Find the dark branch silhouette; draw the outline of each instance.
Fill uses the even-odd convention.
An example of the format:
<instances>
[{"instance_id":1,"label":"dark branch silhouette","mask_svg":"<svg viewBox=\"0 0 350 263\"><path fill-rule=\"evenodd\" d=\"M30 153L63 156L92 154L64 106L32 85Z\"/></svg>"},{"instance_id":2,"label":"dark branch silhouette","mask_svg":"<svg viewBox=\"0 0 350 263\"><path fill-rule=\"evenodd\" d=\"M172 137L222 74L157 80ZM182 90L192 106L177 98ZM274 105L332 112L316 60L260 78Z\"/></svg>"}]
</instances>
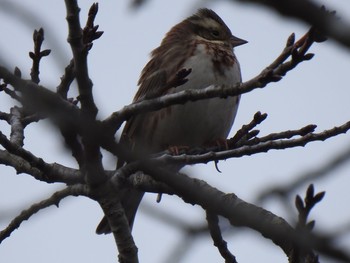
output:
<instances>
[{"instance_id":1,"label":"dark branch silhouette","mask_svg":"<svg viewBox=\"0 0 350 263\"><path fill-rule=\"evenodd\" d=\"M34 204L29 208L27 210L23 210L20 215L13 219L9 225L9 226L0 232L0 244L5 239L10 236L13 231L19 228L22 222L29 219L33 215L41 210L53 205L58 207L61 200L69 196L76 196L87 195L88 191L84 185L75 184L53 194L52 196L45 200L40 201L39 203Z\"/></svg>"}]
</instances>

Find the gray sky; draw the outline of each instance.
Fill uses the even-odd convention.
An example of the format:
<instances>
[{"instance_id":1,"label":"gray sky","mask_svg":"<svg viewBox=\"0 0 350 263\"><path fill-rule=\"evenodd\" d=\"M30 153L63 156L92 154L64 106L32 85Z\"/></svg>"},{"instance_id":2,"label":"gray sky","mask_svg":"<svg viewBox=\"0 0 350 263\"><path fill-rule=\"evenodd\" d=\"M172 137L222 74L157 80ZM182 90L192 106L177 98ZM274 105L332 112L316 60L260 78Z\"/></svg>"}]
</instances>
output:
<instances>
[{"instance_id":1,"label":"gray sky","mask_svg":"<svg viewBox=\"0 0 350 263\"><path fill-rule=\"evenodd\" d=\"M137 88L136 84L141 70L149 58L148 53L158 45L166 32L174 25L192 13L197 1L179 0L173 1L153 0L139 11L132 11L124 1L102 1L96 21L105 32L100 40L95 41L89 57L89 71L94 84L94 92L101 119L131 102ZM311 61L302 63L280 82L244 95L231 135L242 125L249 122L256 111L269 113L268 119L260 126L261 134L299 128L308 124L318 124L317 132L340 125L349 120L349 83L350 53L332 40L310 48L316 55ZM94 230L103 213L98 205L89 199L81 197L64 199L59 209L52 207L35 215L0 245L0 262L92 262L116 262L116 250L112 236L96 236ZM257 195L267 187L290 182L303 172L324 163L336 153L350 146L349 135L343 135L323 143L315 142L304 147L228 160L219 164L221 174L216 172L213 164L195 166L186 169L190 174L205 180L222 191L234 193L248 202L254 202ZM71 56L69 47L66 42L67 30L64 1L34 0L30 1L10 0L26 8L35 15L36 19L25 21L0 8L0 59L7 62L10 68L20 67L23 77L29 78L31 62L27 54L32 48L32 30L44 27L47 40L43 46L52 50L52 54L41 63L41 74L42 84L54 89L63 73L63 66L67 64ZM209 6L220 15L236 36L248 40L249 44L237 48L236 53L241 64L243 80L247 80L256 75L281 52L289 35L294 31L298 39L309 29L303 23L283 19L269 10L251 5L234 5L219 1ZM26 175L16 175L13 169L0 166L0 220L0 228L5 227L13 216L34 202L47 197L63 185L49 185L39 182ZM335 231L334 226L340 226L349 222L350 214L348 207L350 165L337 169L328 179L315 182L316 191L326 190L326 197L312 212L311 218L316 220L318 229L325 231ZM183 236L177 229L161 222L144 213L138 213L134 228L134 237L139 250L140 262L164 262ZM278 248L255 232L243 229L226 238L231 250L240 262L255 262L258 257L261 262L286 262L285 256ZM25 148L44 158L46 162L57 162L70 166L75 166L74 160L65 152L58 134L50 124L45 122L30 126L26 133ZM166 211L187 222L195 224L205 221L205 215L200 208L185 204L177 197L164 195L161 204L155 204L156 195L147 195L144 201L161 211ZM209 238L200 237L181 262L222 262L221 257ZM295 211L276 202L264 203L264 207L281 216L293 223ZM350 4L343 0L329 1L340 16L350 17ZM84 24L89 7L93 1L80 1L82 24ZM9 108L9 98L0 95L0 110ZM350 237L346 236L343 243L350 249ZM9 132L4 122L0 122L1 131ZM112 161L107 156L106 167L111 167ZM305 187L296 191L303 196ZM76 93L72 90L71 97Z\"/></svg>"}]
</instances>

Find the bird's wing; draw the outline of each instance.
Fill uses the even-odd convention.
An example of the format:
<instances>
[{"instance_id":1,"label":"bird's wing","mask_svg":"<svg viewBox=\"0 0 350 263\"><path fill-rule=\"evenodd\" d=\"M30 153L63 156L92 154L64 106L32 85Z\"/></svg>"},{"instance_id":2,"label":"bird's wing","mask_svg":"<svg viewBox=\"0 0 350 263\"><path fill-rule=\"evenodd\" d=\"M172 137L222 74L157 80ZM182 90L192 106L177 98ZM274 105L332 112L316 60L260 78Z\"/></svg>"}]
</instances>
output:
<instances>
[{"instance_id":1,"label":"bird's wing","mask_svg":"<svg viewBox=\"0 0 350 263\"><path fill-rule=\"evenodd\" d=\"M163 41L161 46L152 51L152 58L146 65L142 71L138 84L140 86L134 98L134 102L145 99L157 97L167 93L170 89L181 85L181 75L180 79L178 73L183 69L184 61L189 57L193 55L194 49L193 41L185 41L181 38L178 40L175 39L170 41ZM179 79L180 82L177 81Z\"/></svg>"},{"instance_id":2,"label":"bird's wing","mask_svg":"<svg viewBox=\"0 0 350 263\"><path fill-rule=\"evenodd\" d=\"M140 86L136 94L135 95L133 102L137 102L146 99L154 98L159 96L163 94L166 89L167 79L167 72L162 69L155 72L154 72L148 77L143 79L139 81Z\"/></svg>"},{"instance_id":3,"label":"bird's wing","mask_svg":"<svg viewBox=\"0 0 350 263\"><path fill-rule=\"evenodd\" d=\"M120 144L128 149L135 149L135 145L139 144L142 138L146 136L143 132L144 128L148 121L149 115L148 113L140 113L130 118L126 123L121 136ZM135 96L133 102L137 102L141 101L145 99L149 99L161 96L164 91L164 87L166 86L166 71L162 70L155 73L150 77L144 80L138 91ZM118 168L124 164L124 160L118 160ZM135 138L135 137L138 137L137 142Z\"/></svg>"},{"instance_id":4,"label":"bird's wing","mask_svg":"<svg viewBox=\"0 0 350 263\"><path fill-rule=\"evenodd\" d=\"M155 98L163 95L170 91L171 89L181 85L186 82L186 76L190 73L190 69L184 70L183 68L184 58L191 56L194 51L190 48L184 48L182 44L179 49L175 49L167 45L155 49L152 53L152 59L147 63L142 72L138 84L139 84L139 88L132 102L139 102L143 100ZM127 121L122 133L120 142L130 149L141 146L142 147L152 147L151 142L147 142L147 135L144 128L148 125L152 125L150 119L151 113L141 113L132 117ZM125 163L122 161L118 161L118 167Z\"/></svg>"}]
</instances>

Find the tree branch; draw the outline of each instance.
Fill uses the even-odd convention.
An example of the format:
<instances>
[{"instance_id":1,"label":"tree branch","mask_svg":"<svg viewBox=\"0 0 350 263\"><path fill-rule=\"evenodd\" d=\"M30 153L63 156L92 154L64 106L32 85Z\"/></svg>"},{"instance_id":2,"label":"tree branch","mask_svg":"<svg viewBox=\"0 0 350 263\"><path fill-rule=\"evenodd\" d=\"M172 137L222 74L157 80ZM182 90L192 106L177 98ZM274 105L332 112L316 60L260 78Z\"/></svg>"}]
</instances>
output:
<instances>
[{"instance_id":1,"label":"tree branch","mask_svg":"<svg viewBox=\"0 0 350 263\"><path fill-rule=\"evenodd\" d=\"M237 263L235 256L231 254L232 253L228 250L226 241L224 241L221 232L219 225L219 219L217 215L212 213L208 211L206 211L206 217L208 222L209 230L215 246L217 247L221 255L225 260L225 263Z\"/></svg>"},{"instance_id":2,"label":"tree branch","mask_svg":"<svg viewBox=\"0 0 350 263\"><path fill-rule=\"evenodd\" d=\"M315 225L315 221L308 222L308 217L313 207L324 198L325 192L321 192L314 195L314 188L312 184L308 187L304 201L304 203L299 195L296 196L295 203L297 209L299 213L298 220L296 227L296 230L299 231L311 232ZM293 263L305 262L310 263L319 263L318 256L311 251L304 250L299 248L294 250L290 261ZM302 260L306 258L308 260Z\"/></svg>"},{"instance_id":3,"label":"tree branch","mask_svg":"<svg viewBox=\"0 0 350 263\"><path fill-rule=\"evenodd\" d=\"M224 160L230 158L236 158L244 156L268 151L273 149L278 150L303 146L314 141L323 141L340 134L345 133L350 129L350 121L342 125L319 133L309 133L297 139L285 139L279 140L280 135L286 136L295 135L295 131L289 132L282 132L279 134L273 134L276 139L270 138L273 137L269 135L260 139L258 138L254 138L250 141L248 141L243 145L237 148L216 152L212 151L194 155L181 155L177 156L163 155L154 158L154 161L158 161L160 163L193 164L202 163L207 163L211 161ZM304 133L303 128L298 133ZM265 139L269 137L269 141ZM306 126L313 128L313 126Z\"/></svg>"},{"instance_id":4,"label":"tree branch","mask_svg":"<svg viewBox=\"0 0 350 263\"><path fill-rule=\"evenodd\" d=\"M44 160L35 156L30 152L24 149L19 145L8 140L4 134L0 131L0 144L10 153L18 156L25 160L33 166L42 171L48 171L50 168L48 164L43 161Z\"/></svg>"},{"instance_id":5,"label":"tree branch","mask_svg":"<svg viewBox=\"0 0 350 263\"><path fill-rule=\"evenodd\" d=\"M50 164L45 164L45 170L37 167L30 162L16 155L10 153L4 150L0 150L0 164L8 165L12 167L16 170L17 174L24 173L28 174L34 177L35 179L49 183L53 183L60 182L70 185L84 182L84 178L79 170L72 169L56 163Z\"/></svg>"},{"instance_id":6,"label":"tree branch","mask_svg":"<svg viewBox=\"0 0 350 263\"><path fill-rule=\"evenodd\" d=\"M46 208L52 205L56 205L58 207L60 201L65 198L69 196L73 196L88 195L88 191L86 187L82 185L73 185L75 186L70 186L60 191L54 193L51 197L33 205L29 208L27 210L23 210L17 217L13 219L9 225L3 230L0 233L0 243L9 237L14 230L18 229L22 222L29 219L33 215L41 210Z\"/></svg>"},{"instance_id":7,"label":"tree branch","mask_svg":"<svg viewBox=\"0 0 350 263\"><path fill-rule=\"evenodd\" d=\"M100 187L95 187L91 189L91 197L99 203L108 221L109 226L113 234L119 253L119 263L138 263L138 258L137 254L138 250L135 244L131 231L128 220L125 214L124 208L121 203L120 195L124 189L124 185L122 181L122 177L118 174L111 177L113 180L107 182Z\"/></svg>"},{"instance_id":8,"label":"tree branch","mask_svg":"<svg viewBox=\"0 0 350 263\"><path fill-rule=\"evenodd\" d=\"M75 70L76 78L78 84L79 94L79 101L80 99L83 114L87 114L87 115L94 119L96 116L98 110L94 102L92 91L92 82L89 77L88 70L87 60L88 48L84 45L83 40L83 32L80 25L79 15L80 9L78 5L76 0L65 0L67 14L66 18L68 23L68 27L69 31L67 40L71 47L73 55L74 61Z\"/></svg>"},{"instance_id":9,"label":"tree branch","mask_svg":"<svg viewBox=\"0 0 350 263\"><path fill-rule=\"evenodd\" d=\"M130 186L135 189L141 190L145 192L154 193L164 193L169 195L173 195L174 191L167 185L163 183L156 181L150 176L141 172L131 173L133 174L128 175L122 174L123 172L122 173L123 168L119 168L121 169L118 169L114 177L112 178L122 178L128 186ZM114 182L115 179L111 181Z\"/></svg>"},{"instance_id":10,"label":"tree branch","mask_svg":"<svg viewBox=\"0 0 350 263\"><path fill-rule=\"evenodd\" d=\"M213 213L226 217L233 226L245 226L257 231L280 247L289 258L292 254L295 247L307 250L315 249L326 255L330 255L346 262L350 261L350 255L347 254L333 247L329 240L307 233L295 232L293 228L283 219L264 209L245 202L233 194L225 194L210 186L205 182L197 179L191 178L183 174L177 173L172 173L165 169L154 168L158 166L151 162L142 162L134 165L147 174L151 175L155 179L168 185L173 189L177 195L184 199L184 201L193 204L197 204Z\"/></svg>"},{"instance_id":11,"label":"tree branch","mask_svg":"<svg viewBox=\"0 0 350 263\"><path fill-rule=\"evenodd\" d=\"M29 108L39 112L45 112L48 114L53 114L52 118L57 117L59 112L60 112L59 116L65 116L66 122L74 117L75 121L80 119L80 112L78 108L73 104L63 99L57 94L44 87L37 84L29 80L22 79L9 71L4 67L0 66L0 78L4 80L4 82L10 84L16 91L20 92L25 95L25 100L20 102Z\"/></svg>"},{"instance_id":12,"label":"tree branch","mask_svg":"<svg viewBox=\"0 0 350 263\"><path fill-rule=\"evenodd\" d=\"M20 147L22 147L24 144L24 126L22 122L22 116L21 112L19 108L15 106L10 109L10 117L9 124L11 125L11 129L10 142ZM1 131L0 134L1 136Z\"/></svg>"},{"instance_id":13,"label":"tree branch","mask_svg":"<svg viewBox=\"0 0 350 263\"><path fill-rule=\"evenodd\" d=\"M105 180L98 143L96 134L97 130L101 132L99 134L103 139L105 136L96 121L91 119L87 115L82 115L80 110L73 104L61 98L61 96L43 87L36 84L31 81L27 81L20 78L11 73L5 67L0 67L0 78L4 79L5 82L11 84L16 90L24 94L25 99L24 103L27 108L31 108L39 112L45 112L54 121L60 126L62 125L68 127L81 134L85 143L84 142L85 149L84 164L88 166L85 170L89 173L90 182L95 180L100 181L104 181Z\"/></svg>"},{"instance_id":14,"label":"tree branch","mask_svg":"<svg viewBox=\"0 0 350 263\"><path fill-rule=\"evenodd\" d=\"M16 92L6 87L8 86L5 84L1 84L0 87L0 91L3 91L13 99L20 102L22 101L20 97L16 94Z\"/></svg>"},{"instance_id":15,"label":"tree branch","mask_svg":"<svg viewBox=\"0 0 350 263\"><path fill-rule=\"evenodd\" d=\"M0 111L0 120L3 120L7 122L8 123L10 123L11 114L10 114L3 112Z\"/></svg>"},{"instance_id":16,"label":"tree branch","mask_svg":"<svg viewBox=\"0 0 350 263\"><path fill-rule=\"evenodd\" d=\"M282 1L276 0L229 0L237 2L237 1L246 3L251 2L263 5L268 7L280 13L281 15L286 16L293 17L305 22L310 25L313 26L319 30L324 34L331 37L337 41L341 44L349 48L350 46L350 25L343 21L337 18L331 13L326 12L324 8L320 8L320 5L313 1L307 0L286 0Z\"/></svg>"},{"instance_id":17,"label":"tree branch","mask_svg":"<svg viewBox=\"0 0 350 263\"><path fill-rule=\"evenodd\" d=\"M38 84L40 82L39 73L40 75L39 66L41 58L49 55L51 51L52 50L45 50L41 51L41 47L44 40L44 31L41 27L38 31L34 30L33 36L34 46L34 52L29 52L30 57L33 61L32 67L30 75L31 75L31 79L34 83Z\"/></svg>"},{"instance_id":18,"label":"tree branch","mask_svg":"<svg viewBox=\"0 0 350 263\"><path fill-rule=\"evenodd\" d=\"M120 263L139 263L137 254L138 250L135 244L133 237L131 234L131 230L122 205L121 205L119 197L117 195L113 195L108 198L103 198L99 199L99 203L101 206L107 219L115 240L119 253L118 257Z\"/></svg>"},{"instance_id":19,"label":"tree branch","mask_svg":"<svg viewBox=\"0 0 350 263\"><path fill-rule=\"evenodd\" d=\"M98 110L94 102L92 91L93 86L88 73L87 57L89 49L92 47L92 43L85 43L89 40L97 39L101 34L97 38L97 27L92 26L98 9L98 4L93 4L90 10L87 24L84 35L80 25L79 16L80 8L79 8L76 0L65 0L67 13L67 19L69 31L68 37L68 41L71 46L73 54L75 70L75 76L78 84L79 94L78 98L81 104L81 112L87 123L87 127L93 125L97 114ZM89 128L85 129L82 129L82 144L84 148L84 165L83 169L86 174L86 181L92 185L97 185L106 180L102 163L102 156L98 142L95 139L95 133L91 132ZM83 163L77 158L78 163ZM87 41L84 42L84 37L85 36ZM76 146L74 149L79 150Z\"/></svg>"},{"instance_id":20,"label":"tree branch","mask_svg":"<svg viewBox=\"0 0 350 263\"><path fill-rule=\"evenodd\" d=\"M57 87L56 90L58 95L59 94L63 99L67 99L70 86L72 83L75 77L74 66L74 59L71 59L70 63L66 66L65 71L65 72L61 78L61 82L60 83Z\"/></svg>"}]
</instances>

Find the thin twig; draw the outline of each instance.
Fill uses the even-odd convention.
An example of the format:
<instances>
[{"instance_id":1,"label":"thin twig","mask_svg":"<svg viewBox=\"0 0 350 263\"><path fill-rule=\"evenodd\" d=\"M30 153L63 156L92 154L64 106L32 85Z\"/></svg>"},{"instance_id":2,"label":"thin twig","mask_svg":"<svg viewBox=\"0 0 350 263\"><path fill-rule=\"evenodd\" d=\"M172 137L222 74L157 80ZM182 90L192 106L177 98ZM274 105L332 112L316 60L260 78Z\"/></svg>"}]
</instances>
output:
<instances>
[{"instance_id":1,"label":"thin twig","mask_svg":"<svg viewBox=\"0 0 350 263\"><path fill-rule=\"evenodd\" d=\"M315 225L315 220L308 222L308 217L313 207L324 198L325 192L320 192L314 195L314 187L312 183L308 188L305 195L304 202L298 194L295 199L295 204L299 214L297 223L296 227L296 231L305 232L311 232ZM309 263L319 263L318 256L311 250L296 247L293 252L290 258L290 263L298 263L303 261ZM302 259L308 259L307 260Z\"/></svg>"},{"instance_id":2,"label":"thin twig","mask_svg":"<svg viewBox=\"0 0 350 263\"><path fill-rule=\"evenodd\" d=\"M225 260L225 263L237 263L235 256L228 250L226 241L223 239L219 225L219 216L208 211L206 211L206 216L209 228L210 233L213 240L214 244L218 249L221 255Z\"/></svg>"},{"instance_id":3,"label":"thin twig","mask_svg":"<svg viewBox=\"0 0 350 263\"><path fill-rule=\"evenodd\" d=\"M266 113L262 114L261 112L256 112L258 113L255 113L253 120L248 124L242 126L241 129L239 129L233 137L228 140L228 146L231 147L235 145L240 141L242 141L243 137L247 136L250 131L258 125L262 123L267 117L267 115Z\"/></svg>"},{"instance_id":4,"label":"thin twig","mask_svg":"<svg viewBox=\"0 0 350 263\"><path fill-rule=\"evenodd\" d=\"M21 102L22 100L20 96L18 96L16 92L8 88L6 84L1 84L0 87L0 91L3 91L13 99L17 101Z\"/></svg>"},{"instance_id":5,"label":"thin twig","mask_svg":"<svg viewBox=\"0 0 350 263\"><path fill-rule=\"evenodd\" d=\"M49 169L48 164L43 161L43 159L37 157L30 152L26 150L19 145L8 140L6 136L0 131L0 144L10 153L18 156L22 158L30 163L35 167L41 170L45 171Z\"/></svg>"},{"instance_id":6,"label":"thin twig","mask_svg":"<svg viewBox=\"0 0 350 263\"><path fill-rule=\"evenodd\" d=\"M52 51L47 49L42 51L41 52L41 47L44 40L44 32L43 28L38 29L40 30L34 30L33 36L34 46L34 52L29 52L29 55L33 62L30 75L31 75L31 79L34 83L38 84L40 82L39 73L40 75L39 67L40 61L43 57L48 56L51 52Z\"/></svg>"},{"instance_id":7,"label":"thin twig","mask_svg":"<svg viewBox=\"0 0 350 263\"><path fill-rule=\"evenodd\" d=\"M340 126L329 129L319 133L309 133L299 138L293 139L271 140L257 143L257 144L250 145L248 140L247 145L243 145L237 148L232 149L224 151L215 152L211 152L203 151L206 153L194 155L187 155L171 156L163 153L160 157L155 157L154 160L163 163L191 164L206 163L211 161L224 160L230 158L236 158L248 155L265 152L272 150L278 150L297 147L304 146L309 143L315 141L323 141L336 136L340 134L345 133L350 129L350 121ZM286 136L286 132L282 132L281 135ZM274 134L278 138L278 134ZM158 156L161 154L157 154Z\"/></svg>"},{"instance_id":8,"label":"thin twig","mask_svg":"<svg viewBox=\"0 0 350 263\"><path fill-rule=\"evenodd\" d=\"M33 215L41 210L46 208L52 205L58 206L61 200L69 196L73 196L88 195L88 191L86 187L82 185L73 185L75 186L70 186L60 191L56 192L50 197L38 203L34 204L29 208L21 212L18 216L14 218L11 222L5 229L0 232L0 244L5 239L10 236L13 231L19 228L22 222L29 219Z\"/></svg>"},{"instance_id":9,"label":"thin twig","mask_svg":"<svg viewBox=\"0 0 350 263\"><path fill-rule=\"evenodd\" d=\"M83 30L83 42L87 47L88 50L90 50L92 46L92 42L97 39L98 39L102 36L103 32L104 31L98 31L99 26L98 25L94 25L94 21L98 12L98 3L93 3L90 8L89 10L88 17L86 24L86 25Z\"/></svg>"},{"instance_id":10,"label":"thin twig","mask_svg":"<svg viewBox=\"0 0 350 263\"><path fill-rule=\"evenodd\" d=\"M66 66L64 75L61 77L61 81L59 85L57 86L56 90L57 92L62 98L67 99L69 89L75 77L74 68L74 62L73 58L67 66Z\"/></svg>"},{"instance_id":11,"label":"thin twig","mask_svg":"<svg viewBox=\"0 0 350 263\"><path fill-rule=\"evenodd\" d=\"M306 125L306 126L296 130L290 130L276 133L272 133L265 136L257 139L258 142L265 142L273 140L285 139L289 139L296 136L306 136L306 135L311 133L314 132L317 126L313 124L309 124L311 125Z\"/></svg>"}]
</instances>

